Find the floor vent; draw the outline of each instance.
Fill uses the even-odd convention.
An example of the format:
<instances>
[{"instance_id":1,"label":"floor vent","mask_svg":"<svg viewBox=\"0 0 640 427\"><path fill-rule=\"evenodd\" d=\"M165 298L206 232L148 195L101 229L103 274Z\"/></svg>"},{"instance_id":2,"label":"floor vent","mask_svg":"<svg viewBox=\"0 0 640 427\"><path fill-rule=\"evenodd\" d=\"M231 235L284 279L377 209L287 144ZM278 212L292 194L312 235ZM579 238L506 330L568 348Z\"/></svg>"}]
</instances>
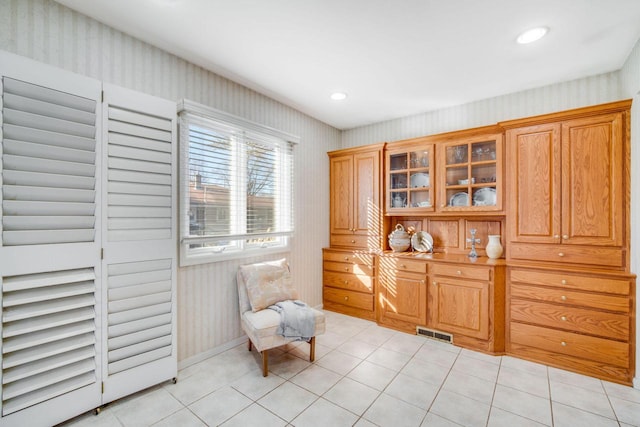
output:
<instances>
[{"instance_id":1,"label":"floor vent","mask_svg":"<svg viewBox=\"0 0 640 427\"><path fill-rule=\"evenodd\" d=\"M417 325L416 330L417 335L421 335L430 338L449 343L453 344L453 338L452 334L450 334L425 328Z\"/></svg>"}]
</instances>

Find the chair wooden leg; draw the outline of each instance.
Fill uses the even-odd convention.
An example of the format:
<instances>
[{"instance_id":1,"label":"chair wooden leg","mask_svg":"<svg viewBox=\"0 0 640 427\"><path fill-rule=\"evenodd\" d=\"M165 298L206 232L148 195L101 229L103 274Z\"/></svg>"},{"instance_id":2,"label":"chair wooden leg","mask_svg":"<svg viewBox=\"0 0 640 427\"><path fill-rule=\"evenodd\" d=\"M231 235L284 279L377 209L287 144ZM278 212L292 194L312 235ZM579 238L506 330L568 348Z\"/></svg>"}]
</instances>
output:
<instances>
[{"instance_id":1,"label":"chair wooden leg","mask_svg":"<svg viewBox=\"0 0 640 427\"><path fill-rule=\"evenodd\" d=\"M266 349L261 352L262 356L263 368L263 377L267 377L268 375L268 352Z\"/></svg>"},{"instance_id":2,"label":"chair wooden leg","mask_svg":"<svg viewBox=\"0 0 640 427\"><path fill-rule=\"evenodd\" d=\"M310 362L313 362L315 358L315 337L311 337L310 342L309 340L310 348Z\"/></svg>"}]
</instances>

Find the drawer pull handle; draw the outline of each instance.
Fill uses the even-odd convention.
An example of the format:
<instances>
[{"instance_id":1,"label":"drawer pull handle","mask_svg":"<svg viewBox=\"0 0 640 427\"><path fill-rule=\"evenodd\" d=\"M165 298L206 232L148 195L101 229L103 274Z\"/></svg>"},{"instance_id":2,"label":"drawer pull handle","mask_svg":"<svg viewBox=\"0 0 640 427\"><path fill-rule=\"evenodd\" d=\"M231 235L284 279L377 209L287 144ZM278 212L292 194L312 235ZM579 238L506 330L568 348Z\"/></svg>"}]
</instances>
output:
<instances>
[{"instance_id":1,"label":"drawer pull handle","mask_svg":"<svg viewBox=\"0 0 640 427\"><path fill-rule=\"evenodd\" d=\"M431 283L435 286L437 286L437 282L435 281L434 281Z\"/></svg>"},{"instance_id":2,"label":"drawer pull handle","mask_svg":"<svg viewBox=\"0 0 640 427\"><path fill-rule=\"evenodd\" d=\"M406 268L406 265L404 264L400 264L401 269L402 268Z\"/></svg>"},{"instance_id":3,"label":"drawer pull handle","mask_svg":"<svg viewBox=\"0 0 640 427\"><path fill-rule=\"evenodd\" d=\"M567 317L566 316L562 316L561 319L563 321L567 321Z\"/></svg>"},{"instance_id":4,"label":"drawer pull handle","mask_svg":"<svg viewBox=\"0 0 640 427\"><path fill-rule=\"evenodd\" d=\"M565 234L566 235L564 235L561 237L565 240L568 240L569 238L569 236Z\"/></svg>"},{"instance_id":5,"label":"drawer pull handle","mask_svg":"<svg viewBox=\"0 0 640 427\"><path fill-rule=\"evenodd\" d=\"M567 299L568 298L564 295L562 295L561 298L562 301L566 301Z\"/></svg>"},{"instance_id":6,"label":"drawer pull handle","mask_svg":"<svg viewBox=\"0 0 640 427\"><path fill-rule=\"evenodd\" d=\"M351 240L351 243L355 243L355 240Z\"/></svg>"},{"instance_id":7,"label":"drawer pull handle","mask_svg":"<svg viewBox=\"0 0 640 427\"><path fill-rule=\"evenodd\" d=\"M553 236L555 240L556 239L559 239L560 237L560 235L557 235L557 234Z\"/></svg>"},{"instance_id":8,"label":"drawer pull handle","mask_svg":"<svg viewBox=\"0 0 640 427\"><path fill-rule=\"evenodd\" d=\"M566 346L568 344L566 342L562 341L561 344L562 346Z\"/></svg>"},{"instance_id":9,"label":"drawer pull handle","mask_svg":"<svg viewBox=\"0 0 640 427\"><path fill-rule=\"evenodd\" d=\"M463 274L462 273L459 269L456 273L459 275Z\"/></svg>"},{"instance_id":10,"label":"drawer pull handle","mask_svg":"<svg viewBox=\"0 0 640 427\"><path fill-rule=\"evenodd\" d=\"M557 254L559 255L557 256L564 257L564 253L561 252Z\"/></svg>"},{"instance_id":11,"label":"drawer pull handle","mask_svg":"<svg viewBox=\"0 0 640 427\"><path fill-rule=\"evenodd\" d=\"M349 257L345 257L344 259L345 261L349 261Z\"/></svg>"},{"instance_id":12,"label":"drawer pull handle","mask_svg":"<svg viewBox=\"0 0 640 427\"><path fill-rule=\"evenodd\" d=\"M349 267L345 267L344 269L345 271L349 271Z\"/></svg>"},{"instance_id":13,"label":"drawer pull handle","mask_svg":"<svg viewBox=\"0 0 640 427\"><path fill-rule=\"evenodd\" d=\"M567 283L568 282L564 279L560 281L562 282L561 283L562 285L566 285Z\"/></svg>"},{"instance_id":14,"label":"drawer pull handle","mask_svg":"<svg viewBox=\"0 0 640 427\"><path fill-rule=\"evenodd\" d=\"M349 297L347 296L345 296L344 299L346 301L348 301Z\"/></svg>"},{"instance_id":15,"label":"drawer pull handle","mask_svg":"<svg viewBox=\"0 0 640 427\"><path fill-rule=\"evenodd\" d=\"M348 280L344 280L344 284L347 285L349 284L349 281Z\"/></svg>"}]
</instances>

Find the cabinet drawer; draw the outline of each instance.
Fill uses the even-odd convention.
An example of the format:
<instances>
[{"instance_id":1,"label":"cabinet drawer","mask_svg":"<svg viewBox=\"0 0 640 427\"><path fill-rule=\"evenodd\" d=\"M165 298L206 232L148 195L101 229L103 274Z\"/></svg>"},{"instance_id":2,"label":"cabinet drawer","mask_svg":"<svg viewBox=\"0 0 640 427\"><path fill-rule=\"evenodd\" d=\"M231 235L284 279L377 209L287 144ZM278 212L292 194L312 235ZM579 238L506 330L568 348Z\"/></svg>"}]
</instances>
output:
<instances>
[{"instance_id":1,"label":"cabinet drawer","mask_svg":"<svg viewBox=\"0 0 640 427\"><path fill-rule=\"evenodd\" d=\"M431 269L432 274L439 276L446 276L453 277L488 281L490 278L490 269L487 268L466 266L454 264L434 263Z\"/></svg>"},{"instance_id":2,"label":"cabinet drawer","mask_svg":"<svg viewBox=\"0 0 640 427\"><path fill-rule=\"evenodd\" d=\"M427 262L420 260L416 260L403 257L392 257L380 257L379 262L379 267L381 271L390 270L400 270L410 272L426 274L427 272Z\"/></svg>"},{"instance_id":3,"label":"cabinet drawer","mask_svg":"<svg viewBox=\"0 0 640 427\"><path fill-rule=\"evenodd\" d=\"M342 235L338 234L332 234L330 237L330 245L335 246L349 248L367 248L371 245L368 244L373 241L378 241L375 237L363 235L352 235L346 234ZM373 243L372 247L375 248L379 245Z\"/></svg>"},{"instance_id":4,"label":"cabinet drawer","mask_svg":"<svg viewBox=\"0 0 640 427\"><path fill-rule=\"evenodd\" d=\"M509 276L511 282L520 282L528 284L560 287L564 289L571 289L610 293L624 295L628 295L630 291L630 284L629 280L617 279L605 277L589 276L560 272L556 273L552 272L545 272L537 270L524 270L512 269Z\"/></svg>"},{"instance_id":5,"label":"cabinet drawer","mask_svg":"<svg viewBox=\"0 0 640 427\"><path fill-rule=\"evenodd\" d=\"M341 289L337 289L324 286L323 293L324 299L331 302L365 310L374 310L374 296L371 294L365 294Z\"/></svg>"},{"instance_id":6,"label":"cabinet drawer","mask_svg":"<svg viewBox=\"0 0 640 427\"><path fill-rule=\"evenodd\" d=\"M511 298L520 298L578 306L614 311L624 313L628 313L630 309L630 302L628 297L590 293L580 292L566 289L550 288L520 284L511 284L510 291Z\"/></svg>"},{"instance_id":7,"label":"cabinet drawer","mask_svg":"<svg viewBox=\"0 0 640 427\"><path fill-rule=\"evenodd\" d=\"M629 332L630 322L628 316L620 314L615 314L587 309L522 300L512 299L510 305L510 314L511 320L524 322L582 333L596 335L607 338L625 341L629 341Z\"/></svg>"},{"instance_id":8,"label":"cabinet drawer","mask_svg":"<svg viewBox=\"0 0 640 427\"><path fill-rule=\"evenodd\" d=\"M629 367L629 344L621 342L594 337L542 327L510 322L510 340L514 343L589 360L627 368Z\"/></svg>"},{"instance_id":9,"label":"cabinet drawer","mask_svg":"<svg viewBox=\"0 0 640 427\"><path fill-rule=\"evenodd\" d=\"M373 293L373 278L369 276L327 271L323 271L323 284L334 287L350 290L368 293Z\"/></svg>"},{"instance_id":10,"label":"cabinet drawer","mask_svg":"<svg viewBox=\"0 0 640 427\"><path fill-rule=\"evenodd\" d=\"M366 275L370 276L373 275L373 269L370 265L354 264L334 262L324 261L323 266L324 270L349 273L361 275Z\"/></svg>"},{"instance_id":11,"label":"cabinet drawer","mask_svg":"<svg viewBox=\"0 0 640 427\"><path fill-rule=\"evenodd\" d=\"M567 244L527 244L511 242L509 246L508 254L510 259L521 259L539 261L550 261L611 267L625 267L624 254L622 249L616 248L592 246L575 246Z\"/></svg>"},{"instance_id":12,"label":"cabinet drawer","mask_svg":"<svg viewBox=\"0 0 640 427\"><path fill-rule=\"evenodd\" d=\"M326 249L323 253L323 260L325 261L340 262L373 266L374 255L367 253L340 251L326 251Z\"/></svg>"}]
</instances>

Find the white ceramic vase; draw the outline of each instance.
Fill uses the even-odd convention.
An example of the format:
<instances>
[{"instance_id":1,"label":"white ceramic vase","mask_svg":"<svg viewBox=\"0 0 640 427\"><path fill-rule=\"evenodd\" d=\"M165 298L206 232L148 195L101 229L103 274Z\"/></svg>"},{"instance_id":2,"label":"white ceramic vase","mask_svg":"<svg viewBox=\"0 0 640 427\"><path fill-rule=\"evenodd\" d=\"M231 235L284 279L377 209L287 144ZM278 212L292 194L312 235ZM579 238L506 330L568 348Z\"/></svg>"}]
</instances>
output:
<instances>
[{"instance_id":1,"label":"white ceramic vase","mask_svg":"<svg viewBox=\"0 0 640 427\"><path fill-rule=\"evenodd\" d=\"M494 259L500 258L503 253L503 248L500 241L500 235L488 235L488 242L485 248L486 253L489 258Z\"/></svg>"}]
</instances>

